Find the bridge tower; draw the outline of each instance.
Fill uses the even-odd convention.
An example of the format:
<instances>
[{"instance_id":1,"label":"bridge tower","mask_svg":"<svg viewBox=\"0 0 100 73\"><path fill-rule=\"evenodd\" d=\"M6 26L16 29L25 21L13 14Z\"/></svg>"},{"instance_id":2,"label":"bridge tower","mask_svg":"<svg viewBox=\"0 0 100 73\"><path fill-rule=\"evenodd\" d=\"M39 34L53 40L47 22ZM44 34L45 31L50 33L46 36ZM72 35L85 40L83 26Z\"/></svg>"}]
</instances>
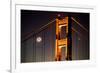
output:
<instances>
[{"instance_id":1,"label":"bridge tower","mask_svg":"<svg viewBox=\"0 0 100 73\"><path fill-rule=\"evenodd\" d=\"M65 16L67 17L60 18L60 15L57 19L56 17L56 38L55 45L56 43L55 48L55 60L57 61L61 61L62 59L62 53L61 55L62 51L61 53L62 49L65 49L65 58L63 59L68 60L72 60L72 37L71 24L71 17L69 16ZM66 37L62 39L61 36L62 35L61 32L62 27L65 27L66 31L65 29L66 34L65 32ZM63 48L64 47L66 48Z\"/></svg>"}]
</instances>

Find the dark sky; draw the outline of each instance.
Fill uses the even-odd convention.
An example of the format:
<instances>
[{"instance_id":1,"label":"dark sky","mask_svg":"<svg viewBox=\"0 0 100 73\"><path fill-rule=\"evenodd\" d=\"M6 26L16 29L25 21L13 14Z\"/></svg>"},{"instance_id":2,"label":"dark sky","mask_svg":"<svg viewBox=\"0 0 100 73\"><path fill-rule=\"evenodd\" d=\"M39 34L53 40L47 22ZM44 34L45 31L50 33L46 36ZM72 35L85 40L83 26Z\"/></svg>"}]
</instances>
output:
<instances>
[{"instance_id":1,"label":"dark sky","mask_svg":"<svg viewBox=\"0 0 100 73\"><path fill-rule=\"evenodd\" d=\"M73 17L80 23L81 23L81 25L85 27L88 31L86 31L81 27L74 22L72 22L72 27L79 32L79 34L74 31L73 33L72 31L72 54L73 60L77 60L88 59L89 57L89 13L83 13L67 12L56 12L46 11L42 11L26 10L21 10L21 41L31 33L34 34L34 32L38 30L38 29L57 17L58 13L59 15L60 13L61 17L64 17L69 15ZM43 55L45 55L45 60L47 61L54 60L53 57L54 59L55 39L55 23L52 23L52 25L54 25L49 28L45 30L41 33L41 32L30 38L24 42L23 42L21 46L22 46L22 59L23 57L23 56L27 56L25 57L27 62L30 60L31 61L33 61L33 53L36 58L37 58L36 61L42 61ZM41 36L43 40L42 43L36 43L36 38L34 38L39 36ZM25 43L24 45L23 47L23 43ZM34 47L35 45L35 49ZM24 51L24 55L23 54ZM43 35L44 34L46 35Z\"/></svg>"},{"instance_id":2,"label":"dark sky","mask_svg":"<svg viewBox=\"0 0 100 73\"><path fill-rule=\"evenodd\" d=\"M65 16L70 15L76 18L85 28L89 29L89 25L88 27L89 21L89 14L87 13L77 13L69 12L71 13L65 12L57 12L43 11L39 11L25 10L21 10L21 35L23 36L33 31L35 31L41 27L49 22L54 19L57 18L57 15L60 14L64 17Z\"/></svg>"}]
</instances>

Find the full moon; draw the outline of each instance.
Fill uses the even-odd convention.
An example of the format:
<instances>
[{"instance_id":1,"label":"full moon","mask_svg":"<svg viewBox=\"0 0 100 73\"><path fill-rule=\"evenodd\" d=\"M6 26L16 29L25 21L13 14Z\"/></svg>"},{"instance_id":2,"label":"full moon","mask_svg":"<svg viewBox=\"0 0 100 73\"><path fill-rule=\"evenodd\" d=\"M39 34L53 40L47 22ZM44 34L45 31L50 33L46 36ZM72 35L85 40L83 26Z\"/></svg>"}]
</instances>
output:
<instances>
[{"instance_id":1,"label":"full moon","mask_svg":"<svg viewBox=\"0 0 100 73\"><path fill-rule=\"evenodd\" d=\"M37 37L36 40L37 42L41 42L42 40L42 38L41 37Z\"/></svg>"}]
</instances>

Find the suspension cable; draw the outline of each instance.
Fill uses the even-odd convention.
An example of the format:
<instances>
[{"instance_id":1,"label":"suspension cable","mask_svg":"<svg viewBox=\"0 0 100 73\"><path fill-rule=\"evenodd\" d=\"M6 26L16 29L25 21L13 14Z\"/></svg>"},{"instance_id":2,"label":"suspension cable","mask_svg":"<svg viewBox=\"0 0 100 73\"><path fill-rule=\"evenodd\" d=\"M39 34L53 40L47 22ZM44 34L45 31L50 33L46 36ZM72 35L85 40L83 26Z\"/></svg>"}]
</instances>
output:
<instances>
[{"instance_id":1,"label":"suspension cable","mask_svg":"<svg viewBox=\"0 0 100 73\"><path fill-rule=\"evenodd\" d=\"M88 30L80 23L73 17L70 18L75 22L82 28L86 31L88 32Z\"/></svg>"}]
</instances>

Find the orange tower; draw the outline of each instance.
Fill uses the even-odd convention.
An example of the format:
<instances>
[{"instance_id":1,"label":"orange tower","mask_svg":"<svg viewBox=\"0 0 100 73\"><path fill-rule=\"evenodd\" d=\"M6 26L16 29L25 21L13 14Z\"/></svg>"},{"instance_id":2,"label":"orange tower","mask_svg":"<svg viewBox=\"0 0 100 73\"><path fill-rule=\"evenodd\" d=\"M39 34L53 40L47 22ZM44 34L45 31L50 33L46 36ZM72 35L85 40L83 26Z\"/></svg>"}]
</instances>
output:
<instances>
[{"instance_id":1,"label":"orange tower","mask_svg":"<svg viewBox=\"0 0 100 73\"><path fill-rule=\"evenodd\" d=\"M60 18L56 18L56 40L55 45L56 43L55 48L55 60L57 61L61 61L62 57L61 52L62 51L61 48L62 50L64 46L65 48L65 60L71 60L71 28L70 17L68 16L66 17ZM65 27L66 28L65 32L67 33L65 33L66 37L62 39L61 36L61 31L62 27Z\"/></svg>"}]
</instances>

